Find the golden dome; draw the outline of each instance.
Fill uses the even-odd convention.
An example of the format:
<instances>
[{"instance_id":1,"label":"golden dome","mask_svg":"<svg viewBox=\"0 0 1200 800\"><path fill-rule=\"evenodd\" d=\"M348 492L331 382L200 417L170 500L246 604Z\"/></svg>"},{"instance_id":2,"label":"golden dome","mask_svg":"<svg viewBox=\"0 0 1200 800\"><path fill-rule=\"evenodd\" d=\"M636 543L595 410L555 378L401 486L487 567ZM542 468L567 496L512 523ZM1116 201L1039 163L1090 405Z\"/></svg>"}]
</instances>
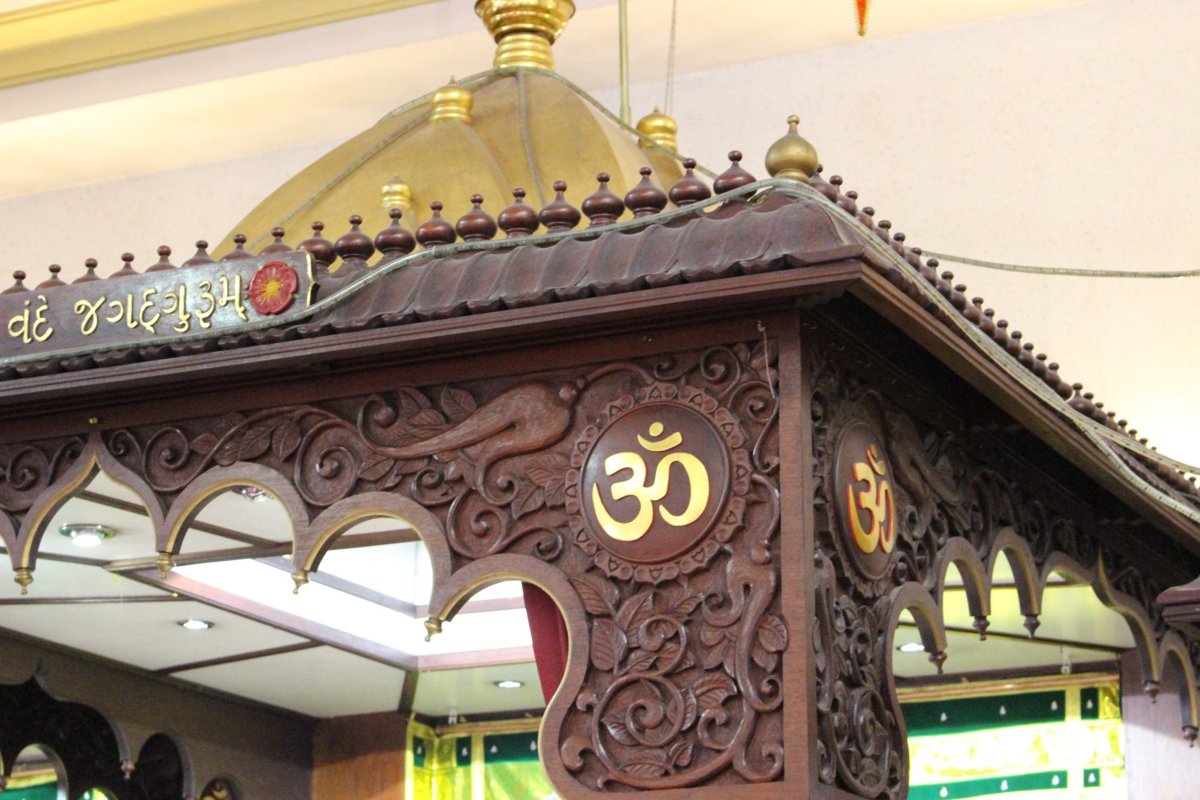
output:
<instances>
[{"instance_id":1,"label":"golden dome","mask_svg":"<svg viewBox=\"0 0 1200 800\"><path fill-rule=\"evenodd\" d=\"M650 149L656 144L673 150L677 149L678 124L673 118L665 114L656 106L653 112L642 117L637 123L637 130L652 140L653 144L643 140L639 142L640 146L645 149Z\"/></svg>"},{"instance_id":2,"label":"golden dome","mask_svg":"<svg viewBox=\"0 0 1200 800\"><path fill-rule=\"evenodd\" d=\"M430 122L433 123L454 120L466 123L471 123L471 111L473 104L473 96L471 92L460 85L451 77L451 82L432 94Z\"/></svg>"},{"instance_id":3,"label":"golden dome","mask_svg":"<svg viewBox=\"0 0 1200 800\"><path fill-rule=\"evenodd\" d=\"M641 149L637 132L619 122L611 113L556 73L506 60L514 50L509 38L534 36L548 48L574 10L570 0L479 0L475 7L497 39L497 61L506 67L454 82L391 113L370 128L327 153L268 196L232 230L251 236L246 249L257 253L270 239L269 230L281 225L295 242L305 238L313 220L326 223L325 234L334 240L344 232L344 221L352 212L363 216L362 230L373 233L390 224L387 211L393 204L416 211L406 219L411 228L425 219L431 201L444 202L444 217L452 222L472 207L468 198L477 193L485 198L484 208L494 215L510 203L513 188L526 189L530 205L540 208L554 199L554 181L568 182L567 199L576 206L595 189L597 172L610 173L609 189L621 196L640 180L639 168L652 167L656 184L668 189L683 173L671 140L655 138L659 145ZM657 138L676 126L660 123L652 135ZM231 249L229 235L216 252ZM405 176L402 182L388 180L393 176Z\"/></svg>"},{"instance_id":4,"label":"golden dome","mask_svg":"<svg viewBox=\"0 0 1200 800\"><path fill-rule=\"evenodd\" d=\"M766 168L772 177L784 178L807 182L815 174L818 162L816 150L809 142L798 134L799 117L793 115L788 117L789 131L770 146L765 158Z\"/></svg>"}]
</instances>

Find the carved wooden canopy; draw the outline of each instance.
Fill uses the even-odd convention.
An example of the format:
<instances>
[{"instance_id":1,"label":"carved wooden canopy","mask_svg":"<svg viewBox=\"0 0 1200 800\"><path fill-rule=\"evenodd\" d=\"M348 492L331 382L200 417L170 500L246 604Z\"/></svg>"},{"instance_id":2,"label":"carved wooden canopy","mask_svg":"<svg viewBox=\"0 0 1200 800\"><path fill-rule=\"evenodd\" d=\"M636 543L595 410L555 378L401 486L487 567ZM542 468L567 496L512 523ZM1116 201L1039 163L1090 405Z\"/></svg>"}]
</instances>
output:
<instances>
[{"instance_id":1,"label":"carved wooden canopy","mask_svg":"<svg viewBox=\"0 0 1200 800\"><path fill-rule=\"evenodd\" d=\"M569 233L441 246L331 273L317 260L317 300L303 319L233 333L9 363L0 382L0 405L9 421L0 434L0 532L18 581L36 591L37 544L54 512L99 469L135 490L151 513L163 569L180 550L190 522L216 493L234 485L255 484L279 497L293 519L296 585L303 584L337 536L364 518L389 515L410 523L425 540L435 568L431 634L484 584L517 577L549 592L564 616L571 642L565 678L546 711L541 739L543 763L564 798L657 789L669 797L785 796L902 797L907 787L905 731L892 677L893 635L902 612L911 612L931 660L947 658L941 599L951 565L961 574L977 631L986 635L994 565L1007 557L1031 635L1052 573L1086 584L1129 622L1151 692L1171 661L1187 676L1180 726L1194 739L1198 720L1194 680L1200 640L1166 626L1152 598L1200 571L1200 498L1169 461L1146 451L955 285L819 177L810 185L778 180L742 184L702 205Z\"/></svg>"}]
</instances>

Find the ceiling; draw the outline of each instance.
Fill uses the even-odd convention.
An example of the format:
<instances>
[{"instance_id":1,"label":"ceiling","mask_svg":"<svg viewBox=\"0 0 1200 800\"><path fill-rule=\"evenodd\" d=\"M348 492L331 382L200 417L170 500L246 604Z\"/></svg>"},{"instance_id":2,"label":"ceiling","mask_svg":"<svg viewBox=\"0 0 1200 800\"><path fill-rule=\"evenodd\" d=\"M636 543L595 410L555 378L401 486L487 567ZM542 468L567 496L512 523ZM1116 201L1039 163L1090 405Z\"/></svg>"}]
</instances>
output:
<instances>
[{"instance_id":1,"label":"ceiling","mask_svg":"<svg viewBox=\"0 0 1200 800\"><path fill-rule=\"evenodd\" d=\"M318 717L396 709L405 703L405 681L419 674L411 708L436 717L522 710L542 707L518 586L502 584L477 597L431 643L424 643L423 608L429 597L429 564L413 533L399 524L372 523L347 534L300 594L294 596L287 564L292 530L275 501L252 502L230 492L207 507L186 539L179 567L164 581L153 566L153 534L135 495L101 476L61 510L43 541L34 587L27 598L0 571L0 627L122 663L171 680L180 680ZM312 2L254 4L240 0L172 2L0 0L0 88L0 152L17 153L0 172L0 198L342 140L367 127L389 110L459 75L488 69L493 49L467 1L342 3L340 20L318 19ZM843 46L856 40L853 0L755 0L730 13L728 0L679 0L677 70L692 73L803 50ZM991 638L981 644L972 633L952 632L947 673L984 672L998 664L1041 667L1107 660L1132 642L1119 617L1103 608L1087 588L1062 585L1050 588L1039 640L1028 640L1009 588L996 590ZM875 40L1069 5L1079 0L878 0L871 5L870 36ZM617 73L615 4L610 0L583 0L556 53L560 71L591 92L613 94ZM636 81L662 81L672 6L670 0L631 2L631 68ZM119 534L87 552L53 532L66 522L99 522ZM934 671L923 654L896 653L897 674L918 679ZM225 11L254 5L274 8L271 26ZM970 620L951 592L947 623L969 629ZM207 631L186 631L176 623L194 616L214 623ZM313 676L354 676L309 692ZM88 14L113 12L104 27L90 24ZM517 691L496 688L501 678L524 682ZM902 628L897 647L913 632Z\"/></svg>"}]
</instances>

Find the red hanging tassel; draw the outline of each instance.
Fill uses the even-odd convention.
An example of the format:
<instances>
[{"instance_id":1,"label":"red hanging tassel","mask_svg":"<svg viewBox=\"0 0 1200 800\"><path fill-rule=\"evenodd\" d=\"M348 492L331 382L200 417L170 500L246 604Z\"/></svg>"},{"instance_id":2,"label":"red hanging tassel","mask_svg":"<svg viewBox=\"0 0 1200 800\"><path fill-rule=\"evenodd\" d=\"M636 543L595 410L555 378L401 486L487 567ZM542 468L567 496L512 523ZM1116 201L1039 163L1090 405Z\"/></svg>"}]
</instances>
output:
<instances>
[{"instance_id":1,"label":"red hanging tassel","mask_svg":"<svg viewBox=\"0 0 1200 800\"><path fill-rule=\"evenodd\" d=\"M869 6L870 0L856 0L858 25L858 32L859 36L865 36L867 25L867 18L869 10Z\"/></svg>"}]
</instances>

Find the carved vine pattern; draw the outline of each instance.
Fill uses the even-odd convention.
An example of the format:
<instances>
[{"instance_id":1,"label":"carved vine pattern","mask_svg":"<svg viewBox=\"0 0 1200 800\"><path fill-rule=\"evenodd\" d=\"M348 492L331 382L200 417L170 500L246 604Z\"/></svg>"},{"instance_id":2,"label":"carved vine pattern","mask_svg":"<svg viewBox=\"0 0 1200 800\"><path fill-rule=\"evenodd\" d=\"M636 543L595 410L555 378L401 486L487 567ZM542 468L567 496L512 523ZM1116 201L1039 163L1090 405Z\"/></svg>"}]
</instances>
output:
<instances>
[{"instance_id":1,"label":"carved vine pattern","mask_svg":"<svg viewBox=\"0 0 1200 800\"><path fill-rule=\"evenodd\" d=\"M889 674L893 591L912 581L933 593L937 586L936 559L953 537L965 539L986 564L1001 530L1011 528L1029 547L1039 572L1053 554L1065 554L1087 570L1096 569L1100 555L1110 585L1132 598L1153 622L1157 639L1167 631L1153 600L1164 587L1121 555L1100 547L1093 533L1084 530L1043 493L1005 478L972 455L972 444L953 432L926 428L888 402L841 357L831 357L828 347L820 346L809 349L812 395L814 507L817 575L814 647L817 691L819 779L866 798L901 798L907 790L907 745ZM872 580L858 572L842 548L846 546L837 528L831 472L839 430L855 418L869 420L882 434L893 471L899 529L893 566L882 578ZM987 629L987 618L977 617L975 625L981 636ZM1030 614L1025 621L1033 634L1039 622ZM1196 642L1189 642L1194 661L1200 651ZM938 652L930 658L938 664L946 655Z\"/></svg>"},{"instance_id":2,"label":"carved vine pattern","mask_svg":"<svg viewBox=\"0 0 1200 800\"><path fill-rule=\"evenodd\" d=\"M147 482L166 507L194 480L212 467L248 462L268 466L292 482L311 518L343 498L369 491L399 492L433 512L444 525L455 568L498 553L522 553L555 563L573 585L590 620L588 672L573 705L566 711L559 745L564 764L581 784L612 791L777 780L783 773L781 657L789 641L778 598L779 449L774 348L759 342L594 367L514 382L499 380L427 387L406 386L350 400L290 406L111 432L105 439L109 453ZM587 445L616 413L648 401L681 403L708 416L730 444L734 487L724 516L698 546L667 564L650 567L615 560L585 533L578 512L577 483Z\"/></svg>"}]
</instances>

